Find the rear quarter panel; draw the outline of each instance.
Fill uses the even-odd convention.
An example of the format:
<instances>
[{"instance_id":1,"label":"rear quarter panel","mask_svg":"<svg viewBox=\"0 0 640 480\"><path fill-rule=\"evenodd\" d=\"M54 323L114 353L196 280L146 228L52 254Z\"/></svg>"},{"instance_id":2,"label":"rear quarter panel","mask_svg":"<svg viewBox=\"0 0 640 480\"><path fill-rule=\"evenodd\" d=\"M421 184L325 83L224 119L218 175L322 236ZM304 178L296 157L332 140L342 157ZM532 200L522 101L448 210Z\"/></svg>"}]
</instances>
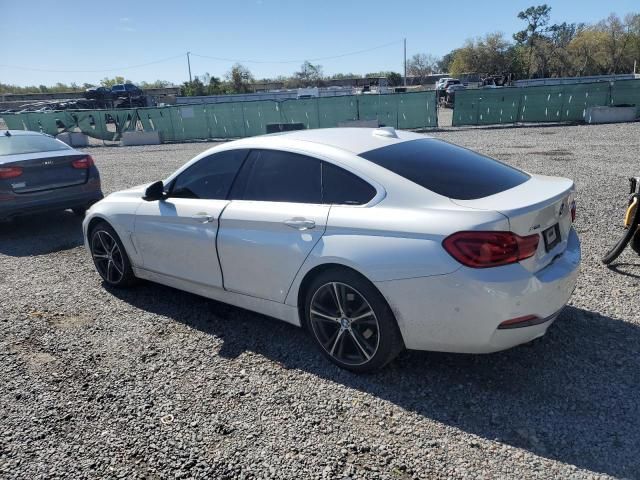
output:
<instances>
[{"instance_id":1,"label":"rear quarter panel","mask_svg":"<svg viewBox=\"0 0 640 480\"><path fill-rule=\"evenodd\" d=\"M338 264L354 269L373 282L442 275L456 271L462 266L442 248L442 241L453 232L472 229L501 230L508 228L508 220L498 212L471 212L451 204L449 209L405 209L380 205L373 207L331 206L327 228L324 235L314 248L296 276L287 296L286 303L297 306L298 291L304 278L313 268L325 264Z\"/></svg>"}]
</instances>

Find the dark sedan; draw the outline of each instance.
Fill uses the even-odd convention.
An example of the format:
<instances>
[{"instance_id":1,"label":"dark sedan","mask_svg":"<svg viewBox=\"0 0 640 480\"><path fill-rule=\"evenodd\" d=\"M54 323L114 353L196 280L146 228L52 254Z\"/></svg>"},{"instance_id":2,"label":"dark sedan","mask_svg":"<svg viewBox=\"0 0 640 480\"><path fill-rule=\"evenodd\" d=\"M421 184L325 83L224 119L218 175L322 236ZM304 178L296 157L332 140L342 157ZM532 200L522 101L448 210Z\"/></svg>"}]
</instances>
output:
<instances>
[{"instance_id":1,"label":"dark sedan","mask_svg":"<svg viewBox=\"0 0 640 480\"><path fill-rule=\"evenodd\" d=\"M91 204L103 198L99 174L91 156L79 151L52 137L38 132L15 130L0 131L0 220L7 220L16 216L44 211L72 209L77 215L82 215Z\"/></svg>"}]
</instances>

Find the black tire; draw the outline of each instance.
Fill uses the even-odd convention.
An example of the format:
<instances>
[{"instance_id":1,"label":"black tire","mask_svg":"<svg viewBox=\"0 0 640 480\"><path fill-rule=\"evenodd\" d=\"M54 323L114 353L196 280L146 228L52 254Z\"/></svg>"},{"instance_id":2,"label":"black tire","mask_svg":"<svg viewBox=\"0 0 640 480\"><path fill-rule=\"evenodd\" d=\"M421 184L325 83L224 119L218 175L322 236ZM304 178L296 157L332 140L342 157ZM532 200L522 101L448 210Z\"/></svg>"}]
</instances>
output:
<instances>
[{"instance_id":1,"label":"black tire","mask_svg":"<svg viewBox=\"0 0 640 480\"><path fill-rule=\"evenodd\" d=\"M371 282L353 270L338 268L321 272L311 282L305 292L304 299L304 326L314 339L320 350L330 361L342 368L358 373L370 372L381 368L394 359L405 347L395 317L385 299ZM343 306L338 305L335 298L341 298Z\"/></svg>"},{"instance_id":2,"label":"black tire","mask_svg":"<svg viewBox=\"0 0 640 480\"><path fill-rule=\"evenodd\" d=\"M101 221L92 228L89 234L89 244L92 256L96 269L105 283L111 287L120 288L126 288L135 284L137 280L133 272L129 258L123 245L116 232L108 223Z\"/></svg>"},{"instance_id":3,"label":"black tire","mask_svg":"<svg viewBox=\"0 0 640 480\"><path fill-rule=\"evenodd\" d=\"M637 229L636 232L631 241L631 246L634 251L639 255L640 255L640 229Z\"/></svg>"},{"instance_id":4,"label":"black tire","mask_svg":"<svg viewBox=\"0 0 640 480\"><path fill-rule=\"evenodd\" d=\"M603 264L608 265L614 261L624 250L636 233L640 220L640 205L636 210L633 218L632 218L630 227L626 229L624 234L612 249L608 251L602 259Z\"/></svg>"}]
</instances>

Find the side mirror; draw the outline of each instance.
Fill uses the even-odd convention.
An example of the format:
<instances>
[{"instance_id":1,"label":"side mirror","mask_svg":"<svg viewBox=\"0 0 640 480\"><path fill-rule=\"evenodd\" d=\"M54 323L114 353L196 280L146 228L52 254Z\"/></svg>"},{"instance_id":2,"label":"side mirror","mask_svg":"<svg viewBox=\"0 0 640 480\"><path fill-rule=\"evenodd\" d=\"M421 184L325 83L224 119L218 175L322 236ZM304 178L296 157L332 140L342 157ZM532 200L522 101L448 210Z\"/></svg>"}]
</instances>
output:
<instances>
[{"instance_id":1,"label":"side mirror","mask_svg":"<svg viewBox=\"0 0 640 480\"><path fill-rule=\"evenodd\" d=\"M143 200L148 201L152 201L161 200L165 198L164 186L162 181L157 181L148 186L143 197Z\"/></svg>"}]
</instances>

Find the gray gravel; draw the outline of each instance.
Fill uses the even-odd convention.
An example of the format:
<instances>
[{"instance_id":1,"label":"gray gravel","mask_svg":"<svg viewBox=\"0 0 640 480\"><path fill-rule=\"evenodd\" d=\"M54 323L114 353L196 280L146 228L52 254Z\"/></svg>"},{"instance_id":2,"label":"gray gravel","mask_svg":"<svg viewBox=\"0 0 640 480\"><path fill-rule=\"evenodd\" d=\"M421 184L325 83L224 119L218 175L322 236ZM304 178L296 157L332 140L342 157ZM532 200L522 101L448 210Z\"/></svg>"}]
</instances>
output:
<instances>
[{"instance_id":1,"label":"gray gravel","mask_svg":"<svg viewBox=\"0 0 640 480\"><path fill-rule=\"evenodd\" d=\"M628 174L640 174L640 124L622 125L444 130L434 135L484 152L532 172L572 177L579 188L577 229L583 241L584 267L572 302L542 340L501 353L483 356L407 352L382 372L366 376L354 376L327 363L300 330L268 318L158 285L145 284L126 292L105 290L81 244L80 220L67 212L22 220L0 231L0 478L350 478L354 479L467 478L640 478L640 357L639 293L640 259L627 250L614 272L599 264L599 258L619 233ZM106 193L163 177L210 144L90 149L102 173Z\"/></svg>"}]
</instances>

